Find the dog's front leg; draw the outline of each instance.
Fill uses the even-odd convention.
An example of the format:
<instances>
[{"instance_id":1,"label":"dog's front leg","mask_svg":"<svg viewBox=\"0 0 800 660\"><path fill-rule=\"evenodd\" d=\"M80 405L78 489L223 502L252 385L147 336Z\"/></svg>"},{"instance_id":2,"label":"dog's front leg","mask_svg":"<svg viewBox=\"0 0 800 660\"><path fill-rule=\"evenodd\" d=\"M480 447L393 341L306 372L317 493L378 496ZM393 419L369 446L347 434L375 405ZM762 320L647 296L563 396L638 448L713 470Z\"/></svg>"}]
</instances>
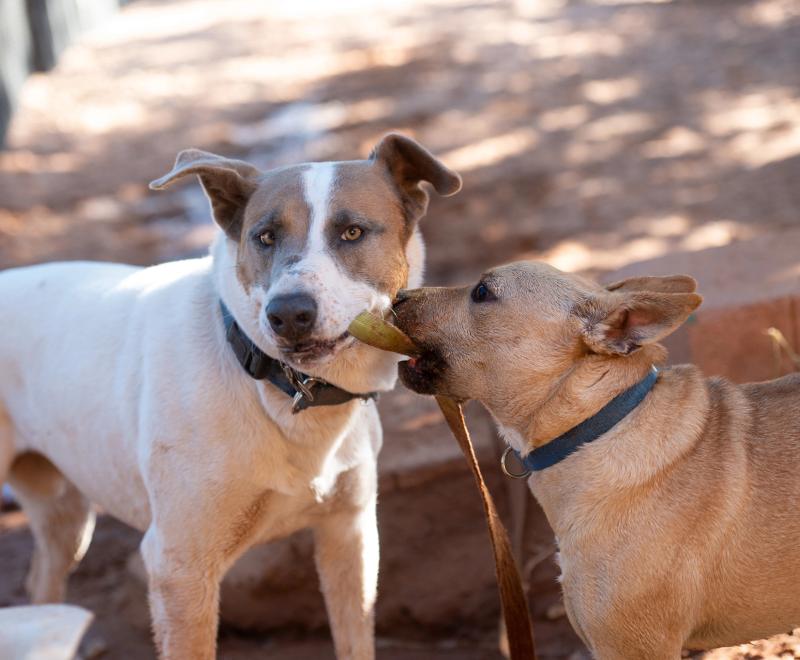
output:
<instances>
[{"instance_id":1,"label":"dog's front leg","mask_svg":"<svg viewBox=\"0 0 800 660\"><path fill-rule=\"evenodd\" d=\"M374 607L377 585L379 549L376 515L375 498L374 493L363 508L329 514L315 527L316 561L328 612L337 658L341 660L372 660L374 656Z\"/></svg>"},{"instance_id":2,"label":"dog's front leg","mask_svg":"<svg viewBox=\"0 0 800 660\"><path fill-rule=\"evenodd\" d=\"M155 527L150 527L142 542L141 549L148 575L150 605L154 636L159 657L165 660L213 660L215 655L218 618L220 573L215 565L207 561L208 557L188 550L196 549L189 545L183 546L175 544Z\"/></svg>"}]
</instances>

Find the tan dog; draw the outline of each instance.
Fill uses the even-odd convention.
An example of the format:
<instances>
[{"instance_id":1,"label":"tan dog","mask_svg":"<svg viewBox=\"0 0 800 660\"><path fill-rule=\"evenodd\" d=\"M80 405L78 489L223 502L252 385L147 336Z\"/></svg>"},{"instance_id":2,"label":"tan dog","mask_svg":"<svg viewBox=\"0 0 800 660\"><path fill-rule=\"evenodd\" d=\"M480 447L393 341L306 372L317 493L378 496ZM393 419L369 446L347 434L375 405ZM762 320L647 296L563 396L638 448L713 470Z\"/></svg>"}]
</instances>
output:
<instances>
[{"instance_id":1,"label":"tan dog","mask_svg":"<svg viewBox=\"0 0 800 660\"><path fill-rule=\"evenodd\" d=\"M528 482L553 527L559 544L565 604L571 623L597 658L676 659L683 648L706 648L734 644L786 631L800 623L800 478L800 374L768 382L738 386L719 378L705 379L695 366L684 365L662 370L639 404L608 430L553 465L534 472ZM419 289L402 294L397 306L398 324L424 349L423 355L400 366L401 379L414 390L480 400L491 412L508 442L529 461L550 451L551 443L591 417L590 425L640 382L644 382L667 353L657 342L677 328L702 301L690 276L635 278L603 287L541 263L516 263L489 271L477 286L449 289Z\"/></svg>"}]
</instances>

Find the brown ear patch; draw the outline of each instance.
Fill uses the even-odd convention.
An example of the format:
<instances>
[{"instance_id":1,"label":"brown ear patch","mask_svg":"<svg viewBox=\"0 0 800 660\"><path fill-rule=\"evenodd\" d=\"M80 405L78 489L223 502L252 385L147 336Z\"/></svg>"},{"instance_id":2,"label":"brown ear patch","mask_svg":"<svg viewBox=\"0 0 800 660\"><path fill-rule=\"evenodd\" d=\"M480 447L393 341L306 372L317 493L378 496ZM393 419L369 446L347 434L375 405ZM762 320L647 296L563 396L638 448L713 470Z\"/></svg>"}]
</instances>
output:
<instances>
[{"instance_id":1,"label":"brown ear patch","mask_svg":"<svg viewBox=\"0 0 800 660\"><path fill-rule=\"evenodd\" d=\"M634 277L612 283L605 286L608 291L619 291L624 292L645 291L669 293L691 293L696 291L697 287L697 283L695 279L687 275L675 275L662 277L654 276Z\"/></svg>"},{"instance_id":2,"label":"brown ear patch","mask_svg":"<svg viewBox=\"0 0 800 660\"><path fill-rule=\"evenodd\" d=\"M409 220L415 221L422 217L427 209L428 193L419 185L423 181L429 182L437 193L444 196L451 196L461 189L461 177L455 172L449 169L416 141L399 134L388 134L377 145L370 156L370 160L383 164L392 178L401 195Z\"/></svg>"},{"instance_id":3,"label":"brown ear patch","mask_svg":"<svg viewBox=\"0 0 800 660\"><path fill-rule=\"evenodd\" d=\"M171 171L165 175L151 182L149 187L154 190L160 190L189 175L197 175L210 202L214 219L229 237L237 241L241 233L244 210L250 197L257 187L257 180L261 173L257 168L243 161L223 157L196 149L188 149L180 152Z\"/></svg>"}]
</instances>

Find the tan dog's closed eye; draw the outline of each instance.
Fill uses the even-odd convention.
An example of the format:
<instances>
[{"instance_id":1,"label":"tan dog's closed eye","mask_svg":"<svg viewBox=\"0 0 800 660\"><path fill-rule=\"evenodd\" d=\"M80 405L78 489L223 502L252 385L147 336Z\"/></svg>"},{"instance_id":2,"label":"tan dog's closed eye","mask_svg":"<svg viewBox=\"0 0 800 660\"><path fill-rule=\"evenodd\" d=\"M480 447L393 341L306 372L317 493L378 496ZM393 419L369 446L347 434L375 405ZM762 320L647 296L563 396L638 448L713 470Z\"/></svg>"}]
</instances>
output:
<instances>
[{"instance_id":1,"label":"tan dog's closed eye","mask_svg":"<svg viewBox=\"0 0 800 660\"><path fill-rule=\"evenodd\" d=\"M423 349L420 358L400 365L403 383L418 391L481 401L491 412L508 442L535 471L528 482L554 529L559 546L565 604L570 621L597 658L679 659L682 648L707 648L738 643L785 631L800 624L800 520L796 517L800 495L800 374L768 382L738 386L719 378L706 379L691 364L665 369L653 376L653 367L663 364L667 353L658 342L680 326L701 302L694 279L686 276L633 278L604 287L540 263L525 262L492 269L474 286L450 289L419 289L402 293L395 307L399 326ZM554 452L559 443L571 443L570 452Z\"/></svg>"}]
</instances>

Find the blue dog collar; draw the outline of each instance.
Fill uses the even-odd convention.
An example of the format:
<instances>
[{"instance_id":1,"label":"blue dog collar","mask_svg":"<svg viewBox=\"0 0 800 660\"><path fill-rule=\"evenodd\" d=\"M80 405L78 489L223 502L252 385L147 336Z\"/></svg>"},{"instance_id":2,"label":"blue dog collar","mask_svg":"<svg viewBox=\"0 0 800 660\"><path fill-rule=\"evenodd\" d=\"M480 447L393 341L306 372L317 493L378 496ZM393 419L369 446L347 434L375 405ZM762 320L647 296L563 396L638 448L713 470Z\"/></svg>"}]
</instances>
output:
<instances>
[{"instance_id":1,"label":"blue dog collar","mask_svg":"<svg viewBox=\"0 0 800 660\"><path fill-rule=\"evenodd\" d=\"M653 366L646 377L613 399L597 413L548 443L533 450L523 459L518 452L509 447L504 454L502 464L504 472L510 476L521 478L527 477L530 473L543 470L560 462L576 451L583 445L594 441L610 430L636 408L644 399L656 383L658 376L658 369ZM528 472L524 473L511 473L506 468L505 463L508 453L513 452Z\"/></svg>"}]
</instances>

